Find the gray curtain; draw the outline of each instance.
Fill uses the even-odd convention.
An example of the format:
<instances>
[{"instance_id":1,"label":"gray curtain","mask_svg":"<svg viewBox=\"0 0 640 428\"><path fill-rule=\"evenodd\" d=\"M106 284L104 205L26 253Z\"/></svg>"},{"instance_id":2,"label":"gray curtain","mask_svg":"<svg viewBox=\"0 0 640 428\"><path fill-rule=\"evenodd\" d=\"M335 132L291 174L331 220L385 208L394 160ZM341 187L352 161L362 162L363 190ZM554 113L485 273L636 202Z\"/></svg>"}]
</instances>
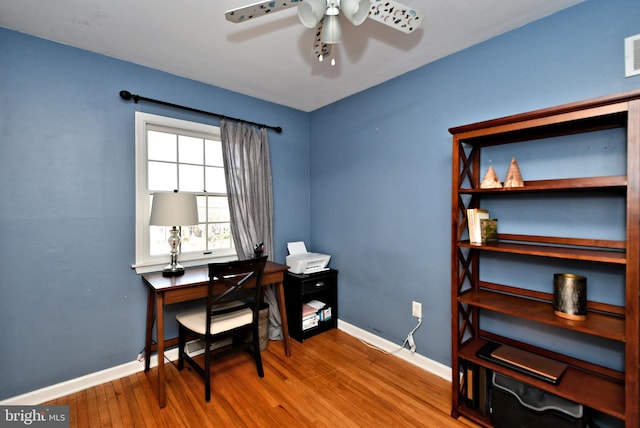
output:
<instances>
[{"instance_id":1,"label":"gray curtain","mask_svg":"<svg viewBox=\"0 0 640 428\"><path fill-rule=\"evenodd\" d=\"M253 250L256 244L263 243L265 253L272 261L273 253L273 195L268 136L266 128L258 128L241 123L223 120L221 122L221 138L230 211L232 236L236 247L238 258L245 259L253 256ZM265 302L269 304L269 339L279 340L283 338L279 308L274 287L270 285L265 292Z\"/></svg>"}]
</instances>

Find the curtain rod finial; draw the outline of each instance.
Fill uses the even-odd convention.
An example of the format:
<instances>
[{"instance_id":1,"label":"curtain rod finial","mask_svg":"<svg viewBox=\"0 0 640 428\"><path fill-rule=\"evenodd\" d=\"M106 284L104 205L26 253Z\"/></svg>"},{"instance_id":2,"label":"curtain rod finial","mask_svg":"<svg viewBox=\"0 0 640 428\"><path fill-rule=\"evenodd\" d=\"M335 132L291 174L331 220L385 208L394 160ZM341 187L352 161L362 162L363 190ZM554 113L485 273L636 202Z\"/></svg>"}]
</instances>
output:
<instances>
[{"instance_id":1,"label":"curtain rod finial","mask_svg":"<svg viewBox=\"0 0 640 428\"><path fill-rule=\"evenodd\" d=\"M123 90L122 89L119 93L120 97L124 99L125 100L131 100L132 96L132 95L129 91Z\"/></svg>"}]
</instances>

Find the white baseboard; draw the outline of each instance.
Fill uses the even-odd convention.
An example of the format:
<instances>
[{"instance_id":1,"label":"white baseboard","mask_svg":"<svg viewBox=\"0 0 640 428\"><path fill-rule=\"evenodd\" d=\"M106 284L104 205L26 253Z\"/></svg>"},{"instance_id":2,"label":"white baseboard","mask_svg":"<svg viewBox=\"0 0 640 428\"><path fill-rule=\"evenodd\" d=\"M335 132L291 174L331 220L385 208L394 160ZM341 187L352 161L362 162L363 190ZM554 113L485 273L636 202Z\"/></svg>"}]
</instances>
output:
<instances>
[{"instance_id":1,"label":"white baseboard","mask_svg":"<svg viewBox=\"0 0 640 428\"><path fill-rule=\"evenodd\" d=\"M95 386L118 379L125 377L144 370L144 361L133 360L134 361L113 367L83 376L20 395L1 401L0 405L36 405L53 400ZM178 355L177 348L173 348L165 351L165 357L171 360L177 359ZM157 366L157 356L152 354L150 362L152 367Z\"/></svg>"},{"instance_id":2,"label":"white baseboard","mask_svg":"<svg viewBox=\"0 0 640 428\"><path fill-rule=\"evenodd\" d=\"M134 361L103 370L20 395L0 401L0 405L36 405L53 400L95 386L131 375L144 370L144 361ZM416 353L412 353L407 349L398 350L401 346L381 338L343 321L338 320L338 326L340 330L387 352L393 352L398 357L446 380L451 381L451 368ZM165 351L165 358L174 361L179 356L176 348ZM151 367L157 366L157 355L151 355Z\"/></svg>"},{"instance_id":3,"label":"white baseboard","mask_svg":"<svg viewBox=\"0 0 640 428\"><path fill-rule=\"evenodd\" d=\"M382 338L341 320L338 320L338 329L348 334L372 345L386 352L393 353L398 357L422 369L451 382L451 368L447 366L416 353L412 353L409 349L403 348L399 345Z\"/></svg>"}]
</instances>

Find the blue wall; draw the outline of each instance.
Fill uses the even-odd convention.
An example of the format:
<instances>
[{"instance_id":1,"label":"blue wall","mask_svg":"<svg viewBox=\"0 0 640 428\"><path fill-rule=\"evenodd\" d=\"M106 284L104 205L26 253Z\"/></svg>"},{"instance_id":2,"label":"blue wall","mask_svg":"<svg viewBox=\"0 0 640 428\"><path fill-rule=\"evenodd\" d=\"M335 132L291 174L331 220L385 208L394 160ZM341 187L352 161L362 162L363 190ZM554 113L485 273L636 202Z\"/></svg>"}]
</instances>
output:
<instances>
[{"instance_id":1,"label":"blue wall","mask_svg":"<svg viewBox=\"0 0 640 428\"><path fill-rule=\"evenodd\" d=\"M309 114L139 66L57 44L0 28L0 224L2 272L0 282L0 400L133 360L144 346L145 288L131 266L135 262L134 109L217 124L218 120L146 104L123 101L118 94L121 90L257 122L283 126L283 134L270 133L275 201L275 261L284 262L287 240L309 240Z\"/></svg>"},{"instance_id":2,"label":"blue wall","mask_svg":"<svg viewBox=\"0 0 640 428\"><path fill-rule=\"evenodd\" d=\"M424 324L416 334L419 353L450 365L450 210L451 140L448 127L640 87L640 77L624 79L623 38L640 32L640 8L635 0L590 0L574 7L471 48L309 114L279 106L128 63L0 29L0 198L1 258L4 270L0 284L0 342L0 400L132 360L143 346L145 295L141 281L129 267L134 260L134 109L192 119L209 120L154 106L124 102L117 95L122 88L147 96L255 121L283 126L283 134L270 133L274 177L276 232L276 261L284 262L286 241L306 240L312 250L332 254L332 266L339 269L340 318L399 344L416 322L411 316L411 299L423 302Z\"/></svg>"},{"instance_id":3,"label":"blue wall","mask_svg":"<svg viewBox=\"0 0 640 428\"><path fill-rule=\"evenodd\" d=\"M339 301L341 319L400 344L417 321L411 317L411 300L423 303L423 324L415 335L418 352L450 366L450 282L451 142L450 127L609 94L640 87L640 76L625 79L623 39L640 32L640 4L635 0L589 0L581 4L470 48L388 82L311 113L311 233L314 250L332 254L332 265L340 271ZM532 167L531 172L547 175L556 164L542 162L541 169ZM506 163L498 173L503 180L511 157L506 157ZM547 156L551 160L557 153L549 152Z\"/></svg>"}]
</instances>

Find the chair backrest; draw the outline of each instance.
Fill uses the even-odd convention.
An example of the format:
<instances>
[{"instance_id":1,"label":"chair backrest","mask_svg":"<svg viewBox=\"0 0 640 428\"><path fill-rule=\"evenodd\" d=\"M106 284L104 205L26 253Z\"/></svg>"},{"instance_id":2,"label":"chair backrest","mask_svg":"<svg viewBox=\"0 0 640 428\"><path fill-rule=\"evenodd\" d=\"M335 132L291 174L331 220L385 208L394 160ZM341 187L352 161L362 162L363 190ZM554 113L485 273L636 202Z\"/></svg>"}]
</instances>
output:
<instances>
[{"instance_id":1,"label":"chair backrest","mask_svg":"<svg viewBox=\"0 0 640 428\"><path fill-rule=\"evenodd\" d=\"M221 263L212 263L208 264L209 272L209 282L207 304L207 335L209 332L210 316L233 312L242 308L251 307L256 317L260 300L263 271L267 260L267 256Z\"/></svg>"}]
</instances>

